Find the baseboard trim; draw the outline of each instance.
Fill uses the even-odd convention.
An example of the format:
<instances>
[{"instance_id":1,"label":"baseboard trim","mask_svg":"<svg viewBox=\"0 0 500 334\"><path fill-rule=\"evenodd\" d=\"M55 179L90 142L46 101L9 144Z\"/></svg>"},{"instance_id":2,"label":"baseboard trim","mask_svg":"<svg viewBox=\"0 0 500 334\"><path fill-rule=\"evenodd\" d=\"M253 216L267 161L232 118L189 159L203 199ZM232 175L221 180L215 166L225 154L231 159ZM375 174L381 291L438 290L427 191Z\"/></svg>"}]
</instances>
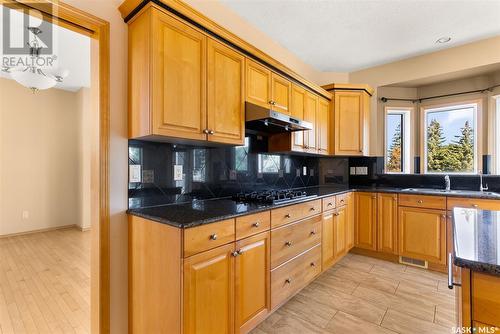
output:
<instances>
[{"instance_id":1,"label":"baseboard trim","mask_svg":"<svg viewBox=\"0 0 500 334\"><path fill-rule=\"evenodd\" d=\"M70 224L72 225L66 225L62 226L52 227L40 229L29 231L15 233L7 234L0 235L0 239L5 238L20 236L33 234L47 232L65 229L70 229L75 228L81 231L87 231L91 229L89 228L83 228L75 224Z\"/></svg>"}]
</instances>

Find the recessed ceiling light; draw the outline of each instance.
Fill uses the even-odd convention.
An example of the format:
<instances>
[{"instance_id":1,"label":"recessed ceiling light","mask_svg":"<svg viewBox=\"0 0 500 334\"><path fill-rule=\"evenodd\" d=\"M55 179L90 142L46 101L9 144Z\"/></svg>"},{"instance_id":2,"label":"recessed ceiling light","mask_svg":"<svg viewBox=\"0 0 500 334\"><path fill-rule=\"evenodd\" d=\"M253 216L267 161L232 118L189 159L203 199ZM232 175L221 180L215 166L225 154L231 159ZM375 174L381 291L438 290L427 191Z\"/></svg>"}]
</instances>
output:
<instances>
[{"instance_id":1,"label":"recessed ceiling light","mask_svg":"<svg viewBox=\"0 0 500 334\"><path fill-rule=\"evenodd\" d=\"M448 42L451 41L451 37L443 37L439 38L436 42L436 43L443 44Z\"/></svg>"}]
</instances>

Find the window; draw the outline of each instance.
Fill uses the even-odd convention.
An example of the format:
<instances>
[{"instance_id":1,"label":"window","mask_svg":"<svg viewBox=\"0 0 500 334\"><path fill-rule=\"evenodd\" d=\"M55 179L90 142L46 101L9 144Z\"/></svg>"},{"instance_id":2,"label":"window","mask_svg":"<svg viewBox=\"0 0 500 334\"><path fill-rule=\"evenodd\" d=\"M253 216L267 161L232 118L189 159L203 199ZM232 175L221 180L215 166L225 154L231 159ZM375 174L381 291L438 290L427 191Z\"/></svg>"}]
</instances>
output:
<instances>
[{"instance_id":1,"label":"window","mask_svg":"<svg viewBox=\"0 0 500 334\"><path fill-rule=\"evenodd\" d=\"M280 169L281 160L281 156L277 155L258 154L258 173L278 173Z\"/></svg>"},{"instance_id":2,"label":"window","mask_svg":"<svg viewBox=\"0 0 500 334\"><path fill-rule=\"evenodd\" d=\"M193 149L193 181L196 182L205 182L206 178L206 150L204 149Z\"/></svg>"},{"instance_id":3,"label":"window","mask_svg":"<svg viewBox=\"0 0 500 334\"><path fill-rule=\"evenodd\" d=\"M424 133L423 137L424 141L423 145L424 151L423 169L424 173L477 173L478 169L477 128L477 115L478 103L472 103L436 108L430 108L424 109L423 117Z\"/></svg>"},{"instance_id":4,"label":"window","mask_svg":"<svg viewBox=\"0 0 500 334\"><path fill-rule=\"evenodd\" d=\"M385 116L385 173L410 173L410 109L408 108L387 108Z\"/></svg>"},{"instance_id":5,"label":"window","mask_svg":"<svg viewBox=\"0 0 500 334\"><path fill-rule=\"evenodd\" d=\"M235 167L236 171L239 171L244 172L248 171L248 157L249 141L249 137L245 137L244 146L239 146L235 148Z\"/></svg>"}]
</instances>

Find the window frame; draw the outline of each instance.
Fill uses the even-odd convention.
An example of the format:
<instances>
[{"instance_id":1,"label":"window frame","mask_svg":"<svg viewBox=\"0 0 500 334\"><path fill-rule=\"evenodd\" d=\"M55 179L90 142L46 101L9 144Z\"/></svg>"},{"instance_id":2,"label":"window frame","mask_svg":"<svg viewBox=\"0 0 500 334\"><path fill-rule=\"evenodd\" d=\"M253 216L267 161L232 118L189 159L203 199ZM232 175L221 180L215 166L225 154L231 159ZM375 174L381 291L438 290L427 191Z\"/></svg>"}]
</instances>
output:
<instances>
[{"instance_id":1,"label":"window frame","mask_svg":"<svg viewBox=\"0 0 500 334\"><path fill-rule=\"evenodd\" d=\"M494 116L495 121L494 124L493 129L494 137L493 135L494 145L494 152L495 174L500 174L500 118L500 95L496 95L492 97L494 101L494 111L495 109Z\"/></svg>"},{"instance_id":2,"label":"window frame","mask_svg":"<svg viewBox=\"0 0 500 334\"><path fill-rule=\"evenodd\" d=\"M420 132L420 153L421 160L420 164L421 174L426 175L478 175L482 167L482 138L480 135L482 132L482 100L457 100L459 101L443 104L429 104L421 107ZM427 133L426 120L428 112L449 111L466 108L471 105L474 109L474 116L473 121L475 126L474 129L474 170L471 172L454 172L450 171L442 172L429 172L427 169Z\"/></svg>"},{"instance_id":3,"label":"window frame","mask_svg":"<svg viewBox=\"0 0 500 334\"><path fill-rule=\"evenodd\" d=\"M386 106L384 112L384 174L410 174L411 172L411 114L415 108L409 107ZM388 157L387 153L387 145L392 138L388 138L387 123L387 116L392 114L401 115L402 117L402 126L401 130L402 134L402 171L398 172L388 171L387 168Z\"/></svg>"}]
</instances>

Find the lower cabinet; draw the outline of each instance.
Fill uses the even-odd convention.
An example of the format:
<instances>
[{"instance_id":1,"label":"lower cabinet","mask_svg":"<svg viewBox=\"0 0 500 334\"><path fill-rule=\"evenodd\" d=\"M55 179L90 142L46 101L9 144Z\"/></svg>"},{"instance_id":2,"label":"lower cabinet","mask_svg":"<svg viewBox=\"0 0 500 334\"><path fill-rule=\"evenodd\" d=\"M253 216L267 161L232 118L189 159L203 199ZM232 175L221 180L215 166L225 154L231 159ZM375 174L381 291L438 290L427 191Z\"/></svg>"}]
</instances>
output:
<instances>
[{"instance_id":1,"label":"lower cabinet","mask_svg":"<svg viewBox=\"0 0 500 334\"><path fill-rule=\"evenodd\" d=\"M446 264L446 212L442 210L410 207L403 207L399 206L399 255L431 262L437 264Z\"/></svg>"},{"instance_id":2,"label":"lower cabinet","mask_svg":"<svg viewBox=\"0 0 500 334\"><path fill-rule=\"evenodd\" d=\"M397 254L398 252L397 248L399 243L397 243L398 237L397 231L398 223L398 199L397 194L379 193L377 196L377 214L378 218L377 225L377 251L392 254Z\"/></svg>"},{"instance_id":3,"label":"lower cabinet","mask_svg":"<svg viewBox=\"0 0 500 334\"><path fill-rule=\"evenodd\" d=\"M346 242L346 246L348 250L352 249L354 247L355 243L355 204L354 197L353 193L350 193L346 195L347 203L347 221Z\"/></svg>"},{"instance_id":4,"label":"lower cabinet","mask_svg":"<svg viewBox=\"0 0 500 334\"><path fill-rule=\"evenodd\" d=\"M271 309L270 292L270 236L269 232L265 232L246 239L241 240L236 243L236 250L237 254L235 262L235 316L237 333L247 333L258 323L263 320Z\"/></svg>"},{"instance_id":5,"label":"lower cabinet","mask_svg":"<svg viewBox=\"0 0 500 334\"><path fill-rule=\"evenodd\" d=\"M355 194L355 199L356 210L355 214L356 228L355 236L356 234L355 245L356 247L370 250L377 250L377 237L376 233L377 227L377 193L368 193L360 192Z\"/></svg>"},{"instance_id":6,"label":"lower cabinet","mask_svg":"<svg viewBox=\"0 0 500 334\"><path fill-rule=\"evenodd\" d=\"M333 265L338 259L346 254L354 245L354 219L352 206L349 195L344 195L343 200L341 201L337 201L337 203L346 203L343 205L339 206L335 209L324 212L322 218L322 268L324 270Z\"/></svg>"},{"instance_id":7,"label":"lower cabinet","mask_svg":"<svg viewBox=\"0 0 500 334\"><path fill-rule=\"evenodd\" d=\"M322 265L323 271L329 267L334 264L335 260L334 239L334 229L335 231L334 215L335 211L328 211L322 214Z\"/></svg>"},{"instance_id":8,"label":"lower cabinet","mask_svg":"<svg viewBox=\"0 0 500 334\"><path fill-rule=\"evenodd\" d=\"M184 284L183 288L184 310L184 333L192 333L223 334L234 333L234 315L235 257L232 253L236 251L233 243L189 257L184 260Z\"/></svg>"},{"instance_id":9,"label":"lower cabinet","mask_svg":"<svg viewBox=\"0 0 500 334\"><path fill-rule=\"evenodd\" d=\"M344 255L347 251L346 237L347 229L347 206L342 206L338 208L334 214L334 235L333 233L334 241L334 257L337 258Z\"/></svg>"}]
</instances>

